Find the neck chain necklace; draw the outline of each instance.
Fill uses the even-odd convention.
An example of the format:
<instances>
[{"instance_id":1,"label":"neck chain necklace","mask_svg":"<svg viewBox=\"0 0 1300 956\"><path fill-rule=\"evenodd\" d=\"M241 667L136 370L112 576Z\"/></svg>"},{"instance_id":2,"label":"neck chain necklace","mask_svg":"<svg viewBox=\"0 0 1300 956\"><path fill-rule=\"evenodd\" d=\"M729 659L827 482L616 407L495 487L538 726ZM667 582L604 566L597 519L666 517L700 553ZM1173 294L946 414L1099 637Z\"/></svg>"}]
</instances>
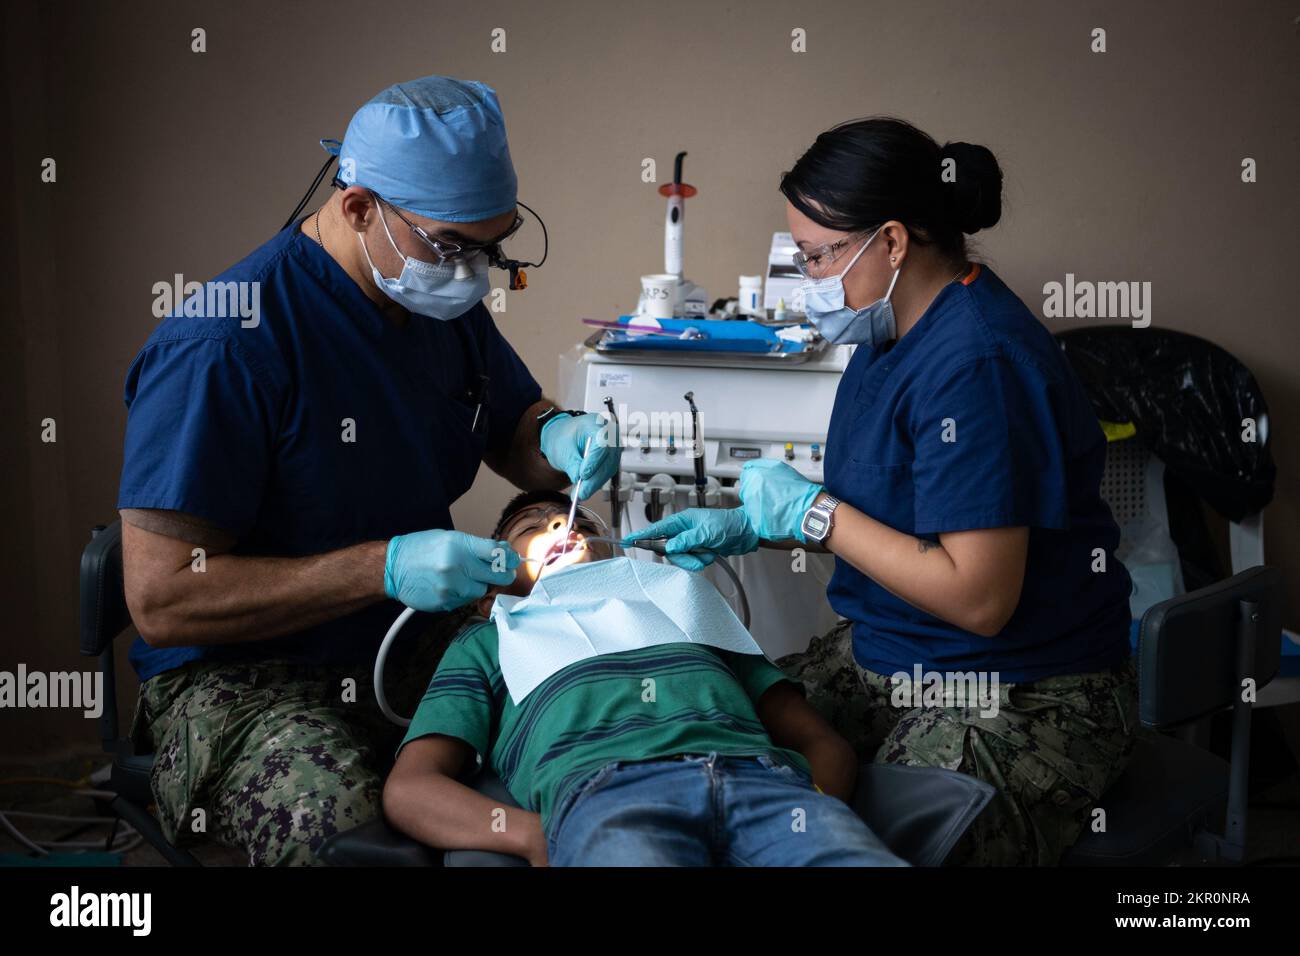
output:
<instances>
[{"instance_id":1,"label":"neck chain necklace","mask_svg":"<svg viewBox=\"0 0 1300 956\"><path fill-rule=\"evenodd\" d=\"M323 207L318 210L314 218L315 220L315 237L318 244L322 249L324 248L320 230L320 215Z\"/></svg>"}]
</instances>

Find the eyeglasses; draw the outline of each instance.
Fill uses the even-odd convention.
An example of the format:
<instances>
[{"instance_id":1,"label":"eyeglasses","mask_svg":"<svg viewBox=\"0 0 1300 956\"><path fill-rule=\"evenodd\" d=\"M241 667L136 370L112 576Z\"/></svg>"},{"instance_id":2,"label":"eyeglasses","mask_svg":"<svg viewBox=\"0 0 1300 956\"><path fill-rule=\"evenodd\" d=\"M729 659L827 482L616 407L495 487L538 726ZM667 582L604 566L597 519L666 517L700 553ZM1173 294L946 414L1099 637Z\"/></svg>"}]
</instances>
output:
<instances>
[{"instance_id":1,"label":"eyeglasses","mask_svg":"<svg viewBox=\"0 0 1300 956\"><path fill-rule=\"evenodd\" d=\"M485 255L492 266L510 272L509 289L522 290L528 285L524 267L533 268L543 265L549 253L549 236L544 222L538 214L524 203L516 202L535 218L542 230L543 250L541 258L537 262L524 261L507 256L500 245L518 231L524 222L524 217L518 214L510 228L502 235L486 243L479 243L434 239L422 228L406 219L396 207L372 192L378 201L392 210L421 242L443 261L464 261L479 254ZM342 185L336 180L336 186Z\"/></svg>"},{"instance_id":2,"label":"eyeglasses","mask_svg":"<svg viewBox=\"0 0 1300 956\"><path fill-rule=\"evenodd\" d=\"M376 199L390 210L410 228L411 233L441 260L448 261L457 261L471 258L476 255L484 253L494 265L505 258L500 246L518 231L524 223L524 216L517 214L512 224L504 233L492 240L482 243L455 241L431 237L423 228L407 219L399 209L376 194Z\"/></svg>"},{"instance_id":3,"label":"eyeglasses","mask_svg":"<svg viewBox=\"0 0 1300 956\"><path fill-rule=\"evenodd\" d=\"M792 258L794 266L803 277L813 279L824 277L832 265L844 252L846 248L868 234L871 230L865 230L829 244L825 244L806 251L801 250L793 254Z\"/></svg>"},{"instance_id":4,"label":"eyeglasses","mask_svg":"<svg viewBox=\"0 0 1300 956\"><path fill-rule=\"evenodd\" d=\"M567 511L550 505L528 508L516 513L498 533L511 537L522 534L532 535L543 531L557 519L560 527L567 521ZM579 505L575 518L575 528L580 528L587 534L601 531L594 512L590 511L585 505Z\"/></svg>"}]
</instances>

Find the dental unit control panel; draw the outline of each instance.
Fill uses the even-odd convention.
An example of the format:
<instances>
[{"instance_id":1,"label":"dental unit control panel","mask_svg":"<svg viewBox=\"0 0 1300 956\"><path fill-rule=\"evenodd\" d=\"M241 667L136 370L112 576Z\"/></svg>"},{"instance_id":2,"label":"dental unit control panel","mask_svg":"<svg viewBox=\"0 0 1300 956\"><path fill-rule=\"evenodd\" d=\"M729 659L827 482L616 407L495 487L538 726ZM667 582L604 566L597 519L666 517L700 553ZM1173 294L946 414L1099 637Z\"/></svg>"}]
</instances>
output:
<instances>
[{"instance_id":1,"label":"dental unit control panel","mask_svg":"<svg viewBox=\"0 0 1300 956\"><path fill-rule=\"evenodd\" d=\"M737 482L745 462L762 458L785 461L812 481L822 483L827 429L838 383L853 347L830 347L796 364L776 365L761 357L622 352L610 355L584 345L561 356L561 395L565 406L600 413L616 422L621 451L621 471L605 493L616 537L677 511L698 506L729 508L738 506ZM732 560L752 607L751 634L771 658L802 650L812 635L828 631L837 620L824 595L834 563L831 555L807 553L795 564L790 552L765 548ZM725 596L735 590L731 582L713 569L705 569ZM698 433L703 453L699 459L693 453Z\"/></svg>"},{"instance_id":2,"label":"dental unit control panel","mask_svg":"<svg viewBox=\"0 0 1300 956\"><path fill-rule=\"evenodd\" d=\"M566 396L571 406L608 414L607 397L618 411L623 471L638 473L663 473L684 479L695 474L690 410L683 396L690 391L698 408L706 474L721 481L738 479L745 462L765 458L786 461L811 481L822 482L827 430L836 390L852 348L836 346L799 364L775 368L753 359L676 355L669 364L661 355L605 354L587 348L570 357Z\"/></svg>"},{"instance_id":3,"label":"dental unit control panel","mask_svg":"<svg viewBox=\"0 0 1300 956\"><path fill-rule=\"evenodd\" d=\"M854 347L829 345L802 323L798 273L793 264L794 244L788 233L774 233L763 273L764 297L759 301L756 276L740 276L740 296L703 314L704 290L686 278L683 262L684 205L697 190L682 181L683 152L676 155L673 181L658 190L667 200L664 273L641 276L642 291L634 315L581 321L600 330L560 357L559 399L564 407L598 413L607 419L621 449L620 469L604 491L614 540L677 511L695 507L732 508L739 506L738 481L746 463L763 459L784 461L814 483L823 483L827 431L839 383ZM748 596L749 632L771 658L803 649L812 635L827 632L838 619L826 600L826 586L834 567L832 555L762 548L732 560L736 580L728 582L715 566L703 570L725 595ZM649 550L629 549L653 560Z\"/></svg>"}]
</instances>

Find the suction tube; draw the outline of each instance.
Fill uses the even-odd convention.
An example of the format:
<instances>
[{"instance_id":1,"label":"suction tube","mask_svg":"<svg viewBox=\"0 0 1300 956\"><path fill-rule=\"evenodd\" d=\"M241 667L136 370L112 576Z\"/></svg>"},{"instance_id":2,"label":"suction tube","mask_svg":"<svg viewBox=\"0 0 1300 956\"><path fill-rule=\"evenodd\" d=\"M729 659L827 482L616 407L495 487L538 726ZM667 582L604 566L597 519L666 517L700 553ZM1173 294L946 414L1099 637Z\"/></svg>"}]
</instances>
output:
<instances>
[{"instance_id":1,"label":"suction tube","mask_svg":"<svg viewBox=\"0 0 1300 956\"><path fill-rule=\"evenodd\" d=\"M407 607L398 616L388 630L380 646L376 656L373 675L373 684L377 705L385 717L395 724L404 727L409 726L411 719L399 716L391 708L384 693L383 676L384 664L391 646L406 623L416 612L414 608Z\"/></svg>"}]
</instances>

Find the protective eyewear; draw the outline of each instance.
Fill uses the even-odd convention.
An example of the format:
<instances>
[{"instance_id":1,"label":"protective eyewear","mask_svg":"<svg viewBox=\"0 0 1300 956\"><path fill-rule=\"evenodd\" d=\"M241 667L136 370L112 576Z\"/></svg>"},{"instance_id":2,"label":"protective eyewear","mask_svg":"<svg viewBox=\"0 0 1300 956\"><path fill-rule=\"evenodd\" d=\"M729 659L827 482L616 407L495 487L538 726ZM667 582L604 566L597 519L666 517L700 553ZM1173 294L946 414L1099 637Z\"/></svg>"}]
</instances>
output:
<instances>
[{"instance_id":1,"label":"protective eyewear","mask_svg":"<svg viewBox=\"0 0 1300 956\"><path fill-rule=\"evenodd\" d=\"M865 230L831 243L818 246L811 249L798 251L792 255L793 264L802 277L815 279L824 277L829 271L834 262L840 258L848 249L864 237L870 234L872 230Z\"/></svg>"},{"instance_id":2,"label":"protective eyewear","mask_svg":"<svg viewBox=\"0 0 1300 956\"><path fill-rule=\"evenodd\" d=\"M539 267L546 261L549 250L549 241L545 224L535 211L522 202L517 203L534 216L542 228L544 244L543 255L538 262L522 261L509 257L502 248L502 244L516 234L525 222L524 217L517 213L512 225L502 234L490 241L481 243L432 237L425 230L405 217L398 208L375 194L378 201L391 210L409 227L412 234L441 260L454 262L468 260L478 255L484 255L492 266L510 272L510 289L526 289L526 275L521 269Z\"/></svg>"}]
</instances>

